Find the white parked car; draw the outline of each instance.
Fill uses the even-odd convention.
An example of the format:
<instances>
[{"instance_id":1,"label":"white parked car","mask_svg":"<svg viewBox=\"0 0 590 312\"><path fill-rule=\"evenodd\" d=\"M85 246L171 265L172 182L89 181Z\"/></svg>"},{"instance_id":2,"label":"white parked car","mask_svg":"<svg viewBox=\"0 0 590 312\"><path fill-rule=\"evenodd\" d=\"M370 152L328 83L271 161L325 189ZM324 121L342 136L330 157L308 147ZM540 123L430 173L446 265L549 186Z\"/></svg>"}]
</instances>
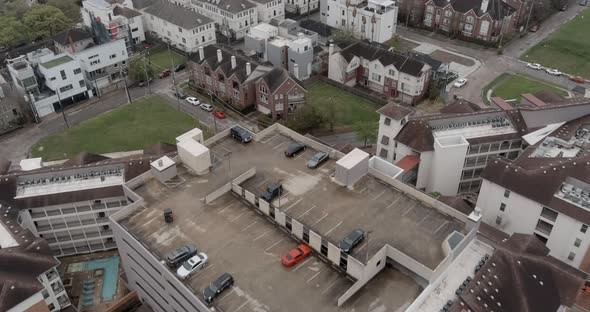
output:
<instances>
[{"instance_id":1,"label":"white parked car","mask_svg":"<svg viewBox=\"0 0 590 312\"><path fill-rule=\"evenodd\" d=\"M539 70L543 67L540 64L536 63L527 63L526 67L527 66L529 68L537 70Z\"/></svg>"},{"instance_id":2,"label":"white parked car","mask_svg":"<svg viewBox=\"0 0 590 312\"><path fill-rule=\"evenodd\" d=\"M560 76L562 74L559 70L555 69L547 68L545 71L549 74L556 76Z\"/></svg>"},{"instance_id":3,"label":"white parked car","mask_svg":"<svg viewBox=\"0 0 590 312\"><path fill-rule=\"evenodd\" d=\"M199 270L205 266L208 261L208 256L204 253L200 252L183 263L177 270L177 276L181 279L185 279L189 277L193 273Z\"/></svg>"},{"instance_id":4,"label":"white parked car","mask_svg":"<svg viewBox=\"0 0 590 312\"><path fill-rule=\"evenodd\" d=\"M200 101L195 97L187 97L186 100L188 102L194 106L196 106L200 104Z\"/></svg>"},{"instance_id":5,"label":"white parked car","mask_svg":"<svg viewBox=\"0 0 590 312\"><path fill-rule=\"evenodd\" d=\"M204 103L202 103L201 105L200 103L200 108L208 112L211 112L213 109L212 105Z\"/></svg>"},{"instance_id":6,"label":"white parked car","mask_svg":"<svg viewBox=\"0 0 590 312\"><path fill-rule=\"evenodd\" d=\"M454 84L453 85L454 87L459 88L463 87L466 84L467 80L463 78L456 80Z\"/></svg>"}]
</instances>

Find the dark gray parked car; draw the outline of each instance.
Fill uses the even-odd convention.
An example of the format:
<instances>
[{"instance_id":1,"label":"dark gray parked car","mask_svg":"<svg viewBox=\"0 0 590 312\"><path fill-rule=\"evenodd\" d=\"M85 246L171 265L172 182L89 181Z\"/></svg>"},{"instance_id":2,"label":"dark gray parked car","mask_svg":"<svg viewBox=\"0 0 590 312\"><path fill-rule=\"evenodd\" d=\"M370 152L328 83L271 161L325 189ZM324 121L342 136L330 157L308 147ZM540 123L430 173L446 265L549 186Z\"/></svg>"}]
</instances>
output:
<instances>
[{"instance_id":1,"label":"dark gray parked car","mask_svg":"<svg viewBox=\"0 0 590 312\"><path fill-rule=\"evenodd\" d=\"M196 254L198 251L195 246L189 245L185 245L174 250L165 255L165 259L168 266L175 268Z\"/></svg>"},{"instance_id":2,"label":"dark gray parked car","mask_svg":"<svg viewBox=\"0 0 590 312\"><path fill-rule=\"evenodd\" d=\"M357 245L364 239L365 233L362 229L355 229L342 240L339 244L340 249L344 252L346 253L350 253L355 246Z\"/></svg>"},{"instance_id":3,"label":"dark gray parked car","mask_svg":"<svg viewBox=\"0 0 590 312\"><path fill-rule=\"evenodd\" d=\"M323 152L317 152L307 163L307 167L313 169L317 168L322 164L329 159L329 155L327 153Z\"/></svg>"},{"instance_id":4,"label":"dark gray parked car","mask_svg":"<svg viewBox=\"0 0 590 312\"><path fill-rule=\"evenodd\" d=\"M266 191L262 193L260 197L264 200L270 203L272 200L282 192L282 185L277 183L273 183L268 186Z\"/></svg>"},{"instance_id":5,"label":"dark gray parked car","mask_svg":"<svg viewBox=\"0 0 590 312\"><path fill-rule=\"evenodd\" d=\"M284 152L286 157L292 157L301 152L305 150L306 146L304 144L296 142L297 143L291 143Z\"/></svg>"},{"instance_id":6,"label":"dark gray parked car","mask_svg":"<svg viewBox=\"0 0 590 312\"><path fill-rule=\"evenodd\" d=\"M223 273L218 279L211 283L208 287L203 290L203 298L206 303L211 304L214 299L226 289L230 288L234 284L234 280L232 276L228 273Z\"/></svg>"}]
</instances>

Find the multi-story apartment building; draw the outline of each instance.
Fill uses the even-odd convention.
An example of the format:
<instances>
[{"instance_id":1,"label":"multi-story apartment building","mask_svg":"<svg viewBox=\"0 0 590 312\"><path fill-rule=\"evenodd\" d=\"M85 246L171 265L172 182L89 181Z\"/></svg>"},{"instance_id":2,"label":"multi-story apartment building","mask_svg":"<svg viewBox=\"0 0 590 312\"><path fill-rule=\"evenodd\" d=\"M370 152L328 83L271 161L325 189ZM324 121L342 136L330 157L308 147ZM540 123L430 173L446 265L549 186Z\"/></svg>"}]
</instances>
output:
<instances>
[{"instance_id":1,"label":"multi-story apartment building","mask_svg":"<svg viewBox=\"0 0 590 312\"><path fill-rule=\"evenodd\" d=\"M270 114L272 118L285 119L290 111L294 111L297 107L305 103L305 89L300 82L283 67L262 66L255 60L225 50L215 46L209 46L200 50L198 57L191 60L190 64L192 80L200 87L220 98L240 110L253 106L265 114Z\"/></svg>"},{"instance_id":2,"label":"multi-story apartment building","mask_svg":"<svg viewBox=\"0 0 590 312\"><path fill-rule=\"evenodd\" d=\"M128 51L134 50L135 44L145 41L145 33L141 13L133 9L133 5L130 0L124 1L111 1L100 0L96 1L82 1L82 5L81 12L84 25L91 28L103 28L95 31L113 40L120 39L125 40Z\"/></svg>"},{"instance_id":3,"label":"multi-story apartment building","mask_svg":"<svg viewBox=\"0 0 590 312\"><path fill-rule=\"evenodd\" d=\"M509 234L516 233L525 233L532 234L545 243L554 257L584 271L590 270L590 186L590 160L588 153L590 138L590 101L583 99L559 109L530 110L523 113L525 120L529 118L540 126L522 138L530 144L517 159L495 158L488 162L482 173L483 180L477 204L482 211L485 222ZM545 126L539 125L540 120L551 121Z\"/></svg>"},{"instance_id":4,"label":"multi-story apartment building","mask_svg":"<svg viewBox=\"0 0 590 312\"><path fill-rule=\"evenodd\" d=\"M0 288L4 290L0 298L0 310L10 312L55 312L71 306L69 299L57 270L57 266L61 263L54 256L46 241L36 237L28 230L20 225L19 210L16 206L0 201Z\"/></svg>"},{"instance_id":5,"label":"multi-story apartment building","mask_svg":"<svg viewBox=\"0 0 590 312\"><path fill-rule=\"evenodd\" d=\"M285 7L285 11L293 14L300 15L305 15L320 10L320 0L286 0Z\"/></svg>"},{"instance_id":6,"label":"multi-story apartment building","mask_svg":"<svg viewBox=\"0 0 590 312\"><path fill-rule=\"evenodd\" d=\"M249 28L258 24L259 13L256 4L247 0L191 0L191 8L198 13L206 16L215 21L218 30L225 36L231 39L241 39L248 33Z\"/></svg>"},{"instance_id":7,"label":"multi-story apartment building","mask_svg":"<svg viewBox=\"0 0 590 312\"><path fill-rule=\"evenodd\" d=\"M312 64L314 59L313 48L313 39L307 36L303 33L300 33L296 36L283 37L279 35L279 28L265 23L261 23L256 26L251 28L250 32L245 39L245 50L254 52L261 60L271 62L274 66L287 68L297 78L303 80L307 79L311 76Z\"/></svg>"},{"instance_id":8,"label":"multi-story apartment building","mask_svg":"<svg viewBox=\"0 0 590 312\"><path fill-rule=\"evenodd\" d=\"M215 43L216 39L215 34L215 24L210 18L178 5L176 5L164 0L155 0L150 6L142 10L144 17L145 30L151 32L157 37L183 51L190 52L197 52L199 47Z\"/></svg>"},{"instance_id":9,"label":"multi-story apartment building","mask_svg":"<svg viewBox=\"0 0 590 312\"><path fill-rule=\"evenodd\" d=\"M431 29L459 35L460 37L488 42L497 42L502 34L512 31L518 20L518 15L522 10L517 11L510 5L506 2L499 0L480 0L476 1L464 0L457 1L435 0L430 0L426 3L423 24L424 26Z\"/></svg>"},{"instance_id":10,"label":"multi-story apartment building","mask_svg":"<svg viewBox=\"0 0 590 312\"><path fill-rule=\"evenodd\" d=\"M338 52L334 52L334 46L330 44L329 53L329 71L328 75L330 79L348 86L362 86L385 95L392 99L397 99L405 103L415 103L423 98L427 93L432 74L431 66L424 62L410 55L404 55L384 49L379 46L362 42L357 42Z\"/></svg>"},{"instance_id":11,"label":"multi-story apartment building","mask_svg":"<svg viewBox=\"0 0 590 312\"><path fill-rule=\"evenodd\" d=\"M27 96L31 104L34 114L41 117L62 109L62 107L74 102L94 96L88 90L81 68L80 62L71 55L67 53L57 54L46 48L29 53L26 57L22 56L16 59L8 60L9 71L14 83L19 91Z\"/></svg>"},{"instance_id":12,"label":"multi-story apartment building","mask_svg":"<svg viewBox=\"0 0 590 312\"><path fill-rule=\"evenodd\" d=\"M326 10L322 19L325 18L325 23L331 26L354 34L356 38L382 43L388 40L394 36L396 32L397 23L398 7L396 2L391 0L326 0Z\"/></svg>"}]
</instances>

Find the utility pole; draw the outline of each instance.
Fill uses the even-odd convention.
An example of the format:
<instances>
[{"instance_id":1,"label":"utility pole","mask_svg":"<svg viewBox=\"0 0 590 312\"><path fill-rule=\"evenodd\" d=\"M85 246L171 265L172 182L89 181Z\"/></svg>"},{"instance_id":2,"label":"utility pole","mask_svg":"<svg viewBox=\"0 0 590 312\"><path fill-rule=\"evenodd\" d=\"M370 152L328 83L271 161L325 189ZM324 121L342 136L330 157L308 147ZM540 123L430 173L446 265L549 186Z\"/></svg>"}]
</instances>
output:
<instances>
[{"instance_id":1,"label":"utility pole","mask_svg":"<svg viewBox=\"0 0 590 312\"><path fill-rule=\"evenodd\" d=\"M68 124L65 112L65 109L61 100L60 94L59 92L59 88L57 88L56 91L58 98L59 103L62 111L62 114L66 128L69 128L69 124Z\"/></svg>"},{"instance_id":2,"label":"utility pole","mask_svg":"<svg viewBox=\"0 0 590 312\"><path fill-rule=\"evenodd\" d=\"M175 95L177 102L178 109L180 112L181 108L181 104L180 102L178 90L176 84L175 71L174 64L172 56L170 49L170 44L168 40L167 44L168 52L171 66L172 76L172 82L174 87Z\"/></svg>"},{"instance_id":3,"label":"utility pole","mask_svg":"<svg viewBox=\"0 0 590 312\"><path fill-rule=\"evenodd\" d=\"M145 54L142 55L143 62L143 66L145 77L147 84L148 90L148 94L151 94L150 79L149 75L148 74L146 60ZM149 55L149 51L148 51L145 53Z\"/></svg>"},{"instance_id":4,"label":"utility pole","mask_svg":"<svg viewBox=\"0 0 590 312\"><path fill-rule=\"evenodd\" d=\"M524 31L527 32L528 32L528 26L532 13L532 12L534 5L534 1L531 1L531 7L529 11L529 14L528 14L526 22Z\"/></svg>"},{"instance_id":5,"label":"utility pole","mask_svg":"<svg viewBox=\"0 0 590 312\"><path fill-rule=\"evenodd\" d=\"M125 89L128 100L128 103L132 103L132 98L131 100L130 94L128 89L126 77L122 69L122 66L119 66L119 70L120 74L123 78L124 84Z\"/></svg>"},{"instance_id":6,"label":"utility pole","mask_svg":"<svg viewBox=\"0 0 590 312\"><path fill-rule=\"evenodd\" d=\"M100 93L97 83L96 74L94 74L94 83L96 90L97 95L100 100L101 97Z\"/></svg>"},{"instance_id":7,"label":"utility pole","mask_svg":"<svg viewBox=\"0 0 590 312\"><path fill-rule=\"evenodd\" d=\"M219 133L218 132L216 121L216 118L214 114L211 114L212 118L213 118L214 128L215 134ZM212 91L209 91L210 98L211 102L211 105L213 105L213 96Z\"/></svg>"}]
</instances>

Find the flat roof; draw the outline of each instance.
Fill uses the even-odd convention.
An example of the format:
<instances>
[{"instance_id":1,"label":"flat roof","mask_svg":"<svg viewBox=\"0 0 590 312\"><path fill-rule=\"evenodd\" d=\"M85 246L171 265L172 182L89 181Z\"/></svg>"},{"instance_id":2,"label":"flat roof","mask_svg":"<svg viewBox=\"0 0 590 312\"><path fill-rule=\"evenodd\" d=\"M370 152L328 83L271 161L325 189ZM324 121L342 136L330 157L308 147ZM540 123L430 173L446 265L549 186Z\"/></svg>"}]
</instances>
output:
<instances>
[{"instance_id":1,"label":"flat roof","mask_svg":"<svg viewBox=\"0 0 590 312\"><path fill-rule=\"evenodd\" d=\"M45 67L45 68L49 69L56 66L64 64L73 60L70 56L66 55L60 57L47 62L41 64L41 66Z\"/></svg>"},{"instance_id":2,"label":"flat roof","mask_svg":"<svg viewBox=\"0 0 590 312\"><path fill-rule=\"evenodd\" d=\"M175 165L175 163L171 158L167 156L164 156L150 163L151 167L159 171L162 171L174 165Z\"/></svg>"},{"instance_id":3,"label":"flat roof","mask_svg":"<svg viewBox=\"0 0 590 312\"><path fill-rule=\"evenodd\" d=\"M337 164L345 168L349 169L353 167L361 161L367 159L370 155L367 153L357 148L355 148L355 149L337 161Z\"/></svg>"}]
</instances>

